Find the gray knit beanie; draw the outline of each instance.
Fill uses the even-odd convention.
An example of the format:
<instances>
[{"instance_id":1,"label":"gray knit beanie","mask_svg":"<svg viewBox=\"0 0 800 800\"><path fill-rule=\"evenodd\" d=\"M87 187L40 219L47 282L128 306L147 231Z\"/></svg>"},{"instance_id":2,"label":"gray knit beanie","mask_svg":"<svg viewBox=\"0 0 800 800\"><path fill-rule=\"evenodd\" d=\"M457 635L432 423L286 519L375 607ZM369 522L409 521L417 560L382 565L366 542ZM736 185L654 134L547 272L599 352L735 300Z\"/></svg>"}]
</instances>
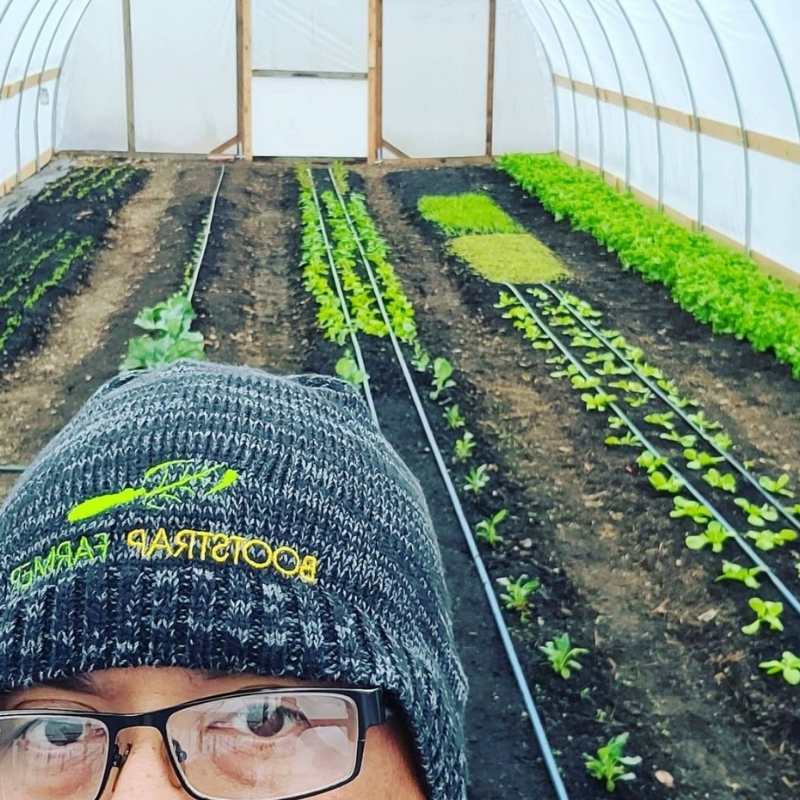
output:
<instances>
[{"instance_id":1,"label":"gray knit beanie","mask_svg":"<svg viewBox=\"0 0 800 800\"><path fill-rule=\"evenodd\" d=\"M467 685L455 649L440 554L420 485L371 421L361 397L343 381L315 376L277 377L255 369L183 361L165 370L123 374L103 386L37 458L0 509L0 692L114 667L167 666L323 680L388 690L407 716L432 800L460 800L465 796L464 711Z\"/></svg>"}]
</instances>

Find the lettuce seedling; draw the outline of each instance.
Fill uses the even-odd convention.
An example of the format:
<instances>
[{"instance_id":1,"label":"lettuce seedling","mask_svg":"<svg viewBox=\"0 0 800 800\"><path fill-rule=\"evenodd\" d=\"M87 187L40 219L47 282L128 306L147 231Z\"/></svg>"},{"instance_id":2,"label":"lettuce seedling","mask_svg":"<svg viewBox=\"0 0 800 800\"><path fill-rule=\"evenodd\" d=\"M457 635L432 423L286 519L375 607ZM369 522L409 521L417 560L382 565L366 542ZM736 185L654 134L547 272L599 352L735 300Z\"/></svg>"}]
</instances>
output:
<instances>
[{"instance_id":1,"label":"lettuce seedling","mask_svg":"<svg viewBox=\"0 0 800 800\"><path fill-rule=\"evenodd\" d=\"M582 334L579 334L571 338L571 346L578 348L601 349L602 345L601 341L595 337L588 337Z\"/></svg>"},{"instance_id":2,"label":"lettuce seedling","mask_svg":"<svg viewBox=\"0 0 800 800\"><path fill-rule=\"evenodd\" d=\"M786 497L793 498L794 494L791 490L787 488L790 479L788 474L782 474L776 481L766 476L759 477L759 482L760 486L773 494L778 494Z\"/></svg>"},{"instance_id":3,"label":"lettuce seedling","mask_svg":"<svg viewBox=\"0 0 800 800\"><path fill-rule=\"evenodd\" d=\"M692 422L704 432L709 432L722 429L722 424L716 421L712 421L707 419L702 411L698 411L698 412L688 416L689 420Z\"/></svg>"},{"instance_id":4,"label":"lettuce seedling","mask_svg":"<svg viewBox=\"0 0 800 800\"><path fill-rule=\"evenodd\" d=\"M437 401L445 390L455 387L456 383L451 378L454 372L453 365L445 358L439 357L434 360L434 377L433 382L434 390L429 394L432 400Z\"/></svg>"},{"instance_id":5,"label":"lettuce seedling","mask_svg":"<svg viewBox=\"0 0 800 800\"><path fill-rule=\"evenodd\" d=\"M615 792L617 781L629 782L636 779L636 774L626 768L642 763L641 757L624 756L624 750L630 734L626 732L614 737L604 746L599 748L595 757L584 753L585 765L588 773L599 781L604 782L607 792Z\"/></svg>"},{"instance_id":6,"label":"lettuce seedling","mask_svg":"<svg viewBox=\"0 0 800 800\"><path fill-rule=\"evenodd\" d=\"M649 402L654 396L648 391L646 395L626 395L624 399L627 404L632 408L638 408Z\"/></svg>"},{"instance_id":7,"label":"lettuce seedling","mask_svg":"<svg viewBox=\"0 0 800 800\"><path fill-rule=\"evenodd\" d=\"M669 517L676 518L690 517L697 524L705 524L710 521L712 515L710 510L704 505L696 501L687 499L681 496L678 496L673 499L674 508Z\"/></svg>"},{"instance_id":8,"label":"lettuce seedling","mask_svg":"<svg viewBox=\"0 0 800 800\"><path fill-rule=\"evenodd\" d=\"M770 630L777 631L783 631L784 627L780 619L783 612L783 603L763 600L760 598L755 597L750 599L748 604L756 615L756 619L751 623L741 628L742 632L747 635L754 635L759 632L760 628L764 624L768 625Z\"/></svg>"},{"instance_id":9,"label":"lettuce seedling","mask_svg":"<svg viewBox=\"0 0 800 800\"><path fill-rule=\"evenodd\" d=\"M414 353L411 360L412 365L417 372L424 373L429 369L431 362L430 356L418 340L414 342Z\"/></svg>"},{"instance_id":10,"label":"lettuce seedling","mask_svg":"<svg viewBox=\"0 0 800 800\"><path fill-rule=\"evenodd\" d=\"M465 478L465 483L463 487L465 491L471 492L477 495L485 488L489 481L488 465L483 465L472 468Z\"/></svg>"},{"instance_id":11,"label":"lettuce seedling","mask_svg":"<svg viewBox=\"0 0 800 800\"><path fill-rule=\"evenodd\" d=\"M685 449L694 447L697 441L697 436L690 434L682 436L677 431L671 431L671 432L659 434L661 439L679 444Z\"/></svg>"},{"instance_id":12,"label":"lettuce seedling","mask_svg":"<svg viewBox=\"0 0 800 800\"><path fill-rule=\"evenodd\" d=\"M603 361L602 367L594 371L599 375L606 376L624 376L632 374L633 370L627 367L619 366L612 360Z\"/></svg>"},{"instance_id":13,"label":"lettuce seedling","mask_svg":"<svg viewBox=\"0 0 800 800\"><path fill-rule=\"evenodd\" d=\"M800 658L790 651L784 651L780 661L774 660L772 661L760 662L759 667L767 672L768 675L772 675L781 674L786 682L793 686L800 686Z\"/></svg>"},{"instance_id":14,"label":"lettuce seedling","mask_svg":"<svg viewBox=\"0 0 800 800\"><path fill-rule=\"evenodd\" d=\"M498 309L502 309L519 305L519 302L514 295L509 292L504 291L500 291L498 303L494 304L494 308Z\"/></svg>"},{"instance_id":15,"label":"lettuce seedling","mask_svg":"<svg viewBox=\"0 0 800 800\"><path fill-rule=\"evenodd\" d=\"M711 521L708 525L705 532L700 534L687 536L685 540L686 545L689 549L696 550L700 550L709 545L714 553L722 553L725 541L732 537L732 533L727 530L717 521Z\"/></svg>"},{"instance_id":16,"label":"lettuce seedling","mask_svg":"<svg viewBox=\"0 0 800 800\"><path fill-rule=\"evenodd\" d=\"M798 537L798 533L790 529L784 529L778 532L766 530L754 531L748 531L747 537L753 540L757 548L763 551L769 551L782 546L786 543L796 541Z\"/></svg>"},{"instance_id":17,"label":"lettuce seedling","mask_svg":"<svg viewBox=\"0 0 800 800\"><path fill-rule=\"evenodd\" d=\"M672 420L675 418L675 413L670 411L671 412L649 414L645 417L645 421L650 424L662 427L670 431L674 430L674 424Z\"/></svg>"},{"instance_id":18,"label":"lettuce seedling","mask_svg":"<svg viewBox=\"0 0 800 800\"><path fill-rule=\"evenodd\" d=\"M584 401L587 410L594 411L605 411L610 404L616 402L617 398L615 395L610 395L604 392L600 391L596 394L583 393L580 398Z\"/></svg>"},{"instance_id":19,"label":"lettuce seedling","mask_svg":"<svg viewBox=\"0 0 800 800\"><path fill-rule=\"evenodd\" d=\"M668 459L665 457L656 457L651 452L647 451L641 454L637 459L636 463L641 467L647 470L648 474L652 474L663 466L668 465Z\"/></svg>"},{"instance_id":20,"label":"lettuce seedling","mask_svg":"<svg viewBox=\"0 0 800 800\"><path fill-rule=\"evenodd\" d=\"M573 670L579 671L583 668L577 659L582 655L589 654L589 650L582 648L573 647L568 633L564 633L539 648L548 658L551 666L556 673L566 680L570 678Z\"/></svg>"},{"instance_id":21,"label":"lettuce seedling","mask_svg":"<svg viewBox=\"0 0 800 800\"><path fill-rule=\"evenodd\" d=\"M712 468L703 475L703 480L711 486L733 494L737 492L737 483L735 475L731 473L720 473L717 469Z\"/></svg>"},{"instance_id":22,"label":"lettuce seedling","mask_svg":"<svg viewBox=\"0 0 800 800\"><path fill-rule=\"evenodd\" d=\"M594 365L599 363L603 363L614 360L614 356L613 353L607 352L593 352L588 353L582 360L587 365Z\"/></svg>"},{"instance_id":23,"label":"lettuce seedling","mask_svg":"<svg viewBox=\"0 0 800 800\"><path fill-rule=\"evenodd\" d=\"M664 375L661 369L652 366L646 363L640 363L639 368L641 374L648 378L658 381L664 380Z\"/></svg>"},{"instance_id":24,"label":"lettuce seedling","mask_svg":"<svg viewBox=\"0 0 800 800\"><path fill-rule=\"evenodd\" d=\"M558 379L576 376L580 374L578 367L572 364L571 364L565 368L567 369L559 370L550 373L550 377Z\"/></svg>"},{"instance_id":25,"label":"lettuce seedling","mask_svg":"<svg viewBox=\"0 0 800 800\"><path fill-rule=\"evenodd\" d=\"M760 506L750 503L747 499L739 497L734 500L735 504L742 509L747 516L748 523L757 527L764 527L766 521L773 522L778 520L778 513L776 509L767 503Z\"/></svg>"},{"instance_id":26,"label":"lettuce seedling","mask_svg":"<svg viewBox=\"0 0 800 800\"><path fill-rule=\"evenodd\" d=\"M455 442L454 451L454 462L461 463L467 461L471 456L476 444L473 434L466 430L462 437Z\"/></svg>"},{"instance_id":27,"label":"lettuce seedling","mask_svg":"<svg viewBox=\"0 0 800 800\"><path fill-rule=\"evenodd\" d=\"M725 460L723 457L716 457L706 452L696 450L692 448L684 450L683 456L688 460L687 467L692 470L700 470L717 464Z\"/></svg>"},{"instance_id":28,"label":"lettuce seedling","mask_svg":"<svg viewBox=\"0 0 800 800\"><path fill-rule=\"evenodd\" d=\"M515 612L519 614L522 622L527 622L530 616L532 596L540 587L539 579L533 578L529 579L527 575L523 574L516 581L512 581L510 577L502 577L497 579L498 584L506 590L500 596L507 610Z\"/></svg>"},{"instance_id":29,"label":"lettuce seedling","mask_svg":"<svg viewBox=\"0 0 800 800\"><path fill-rule=\"evenodd\" d=\"M608 416L608 423L610 428L614 430L619 430L623 428L625 424L623 420L619 417L614 415Z\"/></svg>"},{"instance_id":30,"label":"lettuce seedling","mask_svg":"<svg viewBox=\"0 0 800 800\"><path fill-rule=\"evenodd\" d=\"M465 426L465 420L462 414L461 415L459 404L454 404L447 407L447 408L443 415L450 429L455 430Z\"/></svg>"},{"instance_id":31,"label":"lettuce seedling","mask_svg":"<svg viewBox=\"0 0 800 800\"><path fill-rule=\"evenodd\" d=\"M761 567L747 568L726 560L722 564L722 574L716 578L716 582L724 581L728 580L741 582L747 587L753 589L758 589L761 585L756 576L765 570Z\"/></svg>"},{"instance_id":32,"label":"lettuce seedling","mask_svg":"<svg viewBox=\"0 0 800 800\"><path fill-rule=\"evenodd\" d=\"M628 446L640 448L644 446L637 436L633 432L629 432L624 436L621 437L614 435L607 436L605 440L605 444L611 446Z\"/></svg>"},{"instance_id":33,"label":"lettuce seedling","mask_svg":"<svg viewBox=\"0 0 800 800\"><path fill-rule=\"evenodd\" d=\"M476 527L476 536L487 543L491 548L503 542L503 540L498 531L499 525L508 517L508 513L507 509L502 509L489 518L482 520Z\"/></svg>"},{"instance_id":34,"label":"lettuce seedling","mask_svg":"<svg viewBox=\"0 0 800 800\"><path fill-rule=\"evenodd\" d=\"M649 474L649 482L657 491L666 493L677 494L682 488L684 484L681 479L672 475L668 476L659 470L655 470Z\"/></svg>"},{"instance_id":35,"label":"lettuce seedling","mask_svg":"<svg viewBox=\"0 0 800 800\"><path fill-rule=\"evenodd\" d=\"M578 373L571 378L571 383L574 389L579 390L588 390L600 387L603 383L599 377L586 378Z\"/></svg>"},{"instance_id":36,"label":"lettuce seedling","mask_svg":"<svg viewBox=\"0 0 800 800\"><path fill-rule=\"evenodd\" d=\"M649 394L649 390L644 385L637 381L629 380L620 380L609 383L610 388L614 388L629 394Z\"/></svg>"},{"instance_id":37,"label":"lettuce seedling","mask_svg":"<svg viewBox=\"0 0 800 800\"><path fill-rule=\"evenodd\" d=\"M665 378L657 381L657 385L668 395L674 395L679 393L679 389L675 383L671 380Z\"/></svg>"},{"instance_id":38,"label":"lettuce seedling","mask_svg":"<svg viewBox=\"0 0 800 800\"><path fill-rule=\"evenodd\" d=\"M715 445L719 449L723 451L727 451L732 445L732 440L727 433L722 432L715 435L712 440Z\"/></svg>"},{"instance_id":39,"label":"lettuce seedling","mask_svg":"<svg viewBox=\"0 0 800 800\"><path fill-rule=\"evenodd\" d=\"M361 387L366 376L364 372L359 369L358 365L353 356L352 352L348 350L345 355L338 360L336 366L336 374L341 378L356 387Z\"/></svg>"}]
</instances>

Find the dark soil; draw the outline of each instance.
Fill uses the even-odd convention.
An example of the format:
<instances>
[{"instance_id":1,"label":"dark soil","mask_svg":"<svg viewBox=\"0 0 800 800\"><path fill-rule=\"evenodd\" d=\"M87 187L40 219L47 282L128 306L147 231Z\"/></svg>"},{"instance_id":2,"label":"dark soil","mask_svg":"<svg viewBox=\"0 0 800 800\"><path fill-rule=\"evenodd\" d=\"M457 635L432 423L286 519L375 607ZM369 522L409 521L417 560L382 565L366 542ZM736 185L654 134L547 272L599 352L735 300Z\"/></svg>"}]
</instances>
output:
<instances>
[{"instance_id":1,"label":"dark soil","mask_svg":"<svg viewBox=\"0 0 800 800\"><path fill-rule=\"evenodd\" d=\"M539 576L545 587L536 604L542 621L520 630L529 678L534 683L554 745L559 751L573 797L603 796L584 777L579 755L624 729L632 732L630 751L645 756L636 789L622 789L620 796L665 796L669 794L653 777L657 769L673 774L681 798L791 797L798 775L796 745L790 743L800 729L794 696L789 687L758 674L757 661L778 656L783 642L765 635L750 641L737 628L753 616L744 606L745 593L714 585L719 560L691 553L682 546L686 529L668 517L672 501L654 497L646 482L630 474L631 457L603 446L604 431L569 388L548 377L551 369L492 308L498 290L443 256L443 239L417 217L416 202L421 194L487 189L567 261L577 276L589 271L595 284L574 282L568 287L606 312L606 322L651 354L648 343L636 335L637 325L648 330L647 309L661 305L659 321L681 313L663 296L638 303L640 297L659 291L606 262L605 272L625 297L637 297L637 304L601 302L613 293L597 288L604 276L594 260L578 274L576 253L589 250L591 242L566 230L548 240L525 213L532 201L521 196L512 205L508 180L489 169L407 171L368 180L370 204L395 254L395 264L417 308L424 342L437 353L448 355L460 370L458 399L479 439L479 459L498 464L501 497L476 510L477 519L504 506L514 510L515 530L502 552L488 558L494 575L527 573ZM585 672L565 683L550 673L537 656L536 645L567 629L576 643L592 648ZM703 348L727 347L739 357L770 361L737 343L713 339L702 326L695 326ZM719 415L733 436L749 447L747 419L735 426L732 415ZM785 396L777 406L777 423L796 433ZM671 375L680 377L672 352L652 359ZM773 363L761 363L783 380L784 369ZM705 412L717 419L716 406L708 404ZM687 337L672 329L663 335L668 342L672 335ZM682 348L680 354L690 363L693 356ZM738 389L725 382L728 395ZM580 693L590 686L588 702ZM692 393L705 401L693 383Z\"/></svg>"}]
</instances>

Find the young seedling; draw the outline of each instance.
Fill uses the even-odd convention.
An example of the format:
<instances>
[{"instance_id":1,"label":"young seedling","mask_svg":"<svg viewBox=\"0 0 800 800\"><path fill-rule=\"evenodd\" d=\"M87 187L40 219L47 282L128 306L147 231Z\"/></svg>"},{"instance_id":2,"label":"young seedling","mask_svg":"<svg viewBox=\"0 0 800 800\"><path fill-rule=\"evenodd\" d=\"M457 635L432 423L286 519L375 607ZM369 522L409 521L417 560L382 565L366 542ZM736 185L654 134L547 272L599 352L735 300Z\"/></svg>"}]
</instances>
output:
<instances>
[{"instance_id":1,"label":"young seedling","mask_svg":"<svg viewBox=\"0 0 800 800\"><path fill-rule=\"evenodd\" d=\"M716 446L719 450L726 451L732 446L732 440L728 434L724 433L718 433L713 437L712 441Z\"/></svg>"},{"instance_id":2,"label":"young seedling","mask_svg":"<svg viewBox=\"0 0 800 800\"><path fill-rule=\"evenodd\" d=\"M751 623L741 628L742 632L747 635L754 635L759 632L762 624L768 625L770 630L777 631L783 631L784 627L780 619L783 612L783 604L780 602L766 601L757 597L749 599L749 605L756 615L756 619Z\"/></svg>"},{"instance_id":3,"label":"young seedling","mask_svg":"<svg viewBox=\"0 0 800 800\"><path fill-rule=\"evenodd\" d=\"M624 376L632 374L632 369L622 366L618 366L615 361L611 360L603 362L602 367L594 371L599 375L606 376Z\"/></svg>"},{"instance_id":4,"label":"young seedling","mask_svg":"<svg viewBox=\"0 0 800 800\"><path fill-rule=\"evenodd\" d=\"M585 764L588 773L599 781L604 782L607 792L615 792L617 781L629 782L636 779L635 773L627 768L641 764L641 757L624 756L624 750L630 736L627 732L614 737L604 746L599 748L595 756L584 754Z\"/></svg>"},{"instance_id":5,"label":"young seedling","mask_svg":"<svg viewBox=\"0 0 800 800\"><path fill-rule=\"evenodd\" d=\"M778 494L786 497L793 498L795 493L787 488L790 479L787 474L782 474L776 481L766 476L759 477L759 484L765 489L773 494Z\"/></svg>"},{"instance_id":6,"label":"young seedling","mask_svg":"<svg viewBox=\"0 0 800 800\"><path fill-rule=\"evenodd\" d=\"M747 587L753 589L758 589L761 585L756 576L765 570L761 567L746 568L732 562L725 560L722 566L722 574L716 578L716 582L725 581L735 581L743 583Z\"/></svg>"},{"instance_id":7,"label":"young seedling","mask_svg":"<svg viewBox=\"0 0 800 800\"><path fill-rule=\"evenodd\" d=\"M588 390L600 387L603 383L599 377L586 378L578 373L571 378L571 383L574 389L579 390Z\"/></svg>"},{"instance_id":8,"label":"young seedling","mask_svg":"<svg viewBox=\"0 0 800 800\"><path fill-rule=\"evenodd\" d=\"M509 511L502 509L489 518L482 520L476 527L476 536L480 539L487 543L490 547L494 547L502 542L503 540L498 531L498 527L508 516Z\"/></svg>"},{"instance_id":9,"label":"young seedling","mask_svg":"<svg viewBox=\"0 0 800 800\"><path fill-rule=\"evenodd\" d=\"M624 399L628 406L632 408L638 408L648 403L652 399L653 395L648 390L647 394L635 395L627 394Z\"/></svg>"},{"instance_id":10,"label":"young seedling","mask_svg":"<svg viewBox=\"0 0 800 800\"><path fill-rule=\"evenodd\" d=\"M429 369L431 361L430 356L418 340L414 345L414 353L411 362L416 371L422 373L426 372Z\"/></svg>"},{"instance_id":11,"label":"young seedling","mask_svg":"<svg viewBox=\"0 0 800 800\"><path fill-rule=\"evenodd\" d=\"M455 442L454 451L454 461L458 463L463 463L469 459L475 447L475 440L473 434L466 430L462 437Z\"/></svg>"},{"instance_id":12,"label":"young seedling","mask_svg":"<svg viewBox=\"0 0 800 800\"><path fill-rule=\"evenodd\" d=\"M715 465L724 461L724 457L716 457L704 451L698 451L692 448L684 450L683 456L688 460L687 467L692 470L700 470Z\"/></svg>"},{"instance_id":13,"label":"young seedling","mask_svg":"<svg viewBox=\"0 0 800 800\"><path fill-rule=\"evenodd\" d=\"M732 534L728 531L717 521L711 521L708 525L705 532L700 534L687 536L685 540L686 545L689 549L696 550L700 550L710 545L714 553L722 553L726 540L732 537Z\"/></svg>"},{"instance_id":14,"label":"young seedling","mask_svg":"<svg viewBox=\"0 0 800 800\"><path fill-rule=\"evenodd\" d=\"M644 451L637 459L636 463L641 467L647 470L648 474L652 474L669 463L667 457L657 457L648 451Z\"/></svg>"},{"instance_id":15,"label":"young seedling","mask_svg":"<svg viewBox=\"0 0 800 800\"><path fill-rule=\"evenodd\" d=\"M770 551L782 546L786 543L796 541L798 537L798 533L790 529L784 529L778 532L766 530L754 531L750 531L746 534L748 538L753 540L757 548L763 551Z\"/></svg>"},{"instance_id":16,"label":"young seedling","mask_svg":"<svg viewBox=\"0 0 800 800\"><path fill-rule=\"evenodd\" d=\"M747 499L739 497L734 500L735 504L742 509L747 516L748 523L757 527L765 527L766 521L773 522L778 520L778 513L776 509L767 503L760 506L750 503Z\"/></svg>"},{"instance_id":17,"label":"young seedling","mask_svg":"<svg viewBox=\"0 0 800 800\"><path fill-rule=\"evenodd\" d=\"M672 432L660 434L661 439L679 444L684 448L691 448L697 443L697 436L690 434L682 436L675 431L670 431Z\"/></svg>"},{"instance_id":18,"label":"young seedling","mask_svg":"<svg viewBox=\"0 0 800 800\"><path fill-rule=\"evenodd\" d=\"M463 487L465 491L471 492L477 495L485 488L489 481L488 465L483 465L472 468L465 478L465 483Z\"/></svg>"},{"instance_id":19,"label":"young seedling","mask_svg":"<svg viewBox=\"0 0 800 800\"><path fill-rule=\"evenodd\" d=\"M451 379L454 372L452 364L445 358L439 357L434 360L434 375L433 384L434 390L429 394L432 400L437 401L445 390L455 387L455 382Z\"/></svg>"},{"instance_id":20,"label":"young seedling","mask_svg":"<svg viewBox=\"0 0 800 800\"><path fill-rule=\"evenodd\" d=\"M669 517L676 518L688 517L698 524L705 524L710 521L712 515L710 510L704 505L696 501L687 499L681 496L678 496L673 499L674 508Z\"/></svg>"},{"instance_id":21,"label":"young seedling","mask_svg":"<svg viewBox=\"0 0 800 800\"><path fill-rule=\"evenodd\" d=\"M453 404L455 405L448 406L443 415L449 428L455 430L465 426L465 420L460 411L460 408L458 404Z\"/></svg>"},{"instance_id":22,"label":"young seedling","mask_svg":"<svg viewBox=\"0 0 800 800\"><path fill-rule=\"evenodd\" d=\"M610 382L609 387L634 395L639 394L648 394L649 390L642 384L637 381L627 380L617 380L619 381Z\"/></svg>"},{"instance_id":23,"label":"young seedling","mask_svg":"<svg viewBox=\"0 0 800 800\"><path fill-rule=\"evenodd\" d=\"M569 377L570 378L579 374L578 368L575 365L571 364L564 369L554 371L550 373L550 377L560 379Z\"/></svg>"},{"instance_id":24,"label":"young seedling","mask_svg":"<svg viewBox=\"0 0 800 800\"><path fill-rule=\"evenodd\" d=\"M768 675L774 675L781 674L786 682L793 686L800 686L800 658L790 651L784 651L780 661L774 660L772 661L760 662L759 667L767 672Z\"/></svg>"},{"instance_id":25,"label":"young seedling","mask_svg":"<svg viewBox=\"0 0 800 800\"><path fill-rule=\"evenodd\" d=\"M737 492L737 483L735 475L731 473L720 473L716 468L712 468L703 475L703 480L711 486L733 494Z\"/></svg>"},{"instance_id":26,"label":"young seedling","mask_svg":"<svg viewBox=\"0 0 800 800\"><path fill-rule=\"evenodd\" d=\"M705 432L718 431L722 429L722 424L716 421L712 421L707 419L702 411L699 411L695 414L689 415L689 420L693 422L698 427Z\"/></svg>"},{"instance_id":27,"label":"young seedling","mask_svg":"<svg viewBox=\"0 0 800 800\"><path fill-rule=\"evenodd\" d=\"M644 445L635 434L629 431L625 436L621 437L613 435L608 436L605 440L605 443L610 446L627 446L640 448Z\"/></svg>"},{"instance_id":28,"label":"young seedling","mask_svg":"<svg viewBox=\"0 0 800 800\"><path fill-rule=\"evenodd\" d=\"M616 402L617 398L615 395L610 395L601 391L596 394L583 393L580 398L584 401L587 410L594 411L605 411L611 403Z\"/></svg>"},{"instance_id":29,"label":"young seedling","mask_svg":"<svg viewBox=\"0 0 800 800\"><path fill-rule=\"evenodd\" d=\"M523 574L516 581L512 581L510 577L504 577L497 579L498 584L506 590L500 596L507 610L515 612L519 614L522 622L527 622L530 616L531 610L532 596L540 587L539 579L533 578L529 579L527 575Z\"/></svg>"},{"instance_id":30,"label":"young seedling","mask_svg":"<svg viewBox=\"0 0 800 800\"><path fill-rule=\"evenodd\" d=\"M364 382L365 374L359 367L353 356L352 352L348 350L345 355L338 360L336 366L336 374L341 378L356 387L361 387Z\"/></svg>"},{"instance_id":31,"label":"young seedling","mask_svg":"<svg viewBox=\"0 0 800 800\"><path fill-rule=\"evenodd\" d=\"M556 673L566 680L570 678L573 670L581 670L582 666L577 659L582 655L588 654L589 650L582 648L573 647L568 633L564 633L539 648L548 658L551 666Z\"/></svg>"},{"instance_id":32,"label":"young seedling","mask_svg":"<svg viewBox=\"0 0 800 800\"><path fill-rule=\"evenodd\" d=\"M603 363L613 361L614 357L613 353L607 352L602 353L591 351L582 359L584 364L591 366L599 363Z\"/></svg>"},{"instance_id":33,"label":"young seedling","mask_svg":"<svg viewBox=\"0 0 800 800\"><path fill-rule=\"evenodd\" d=\"M645 377L659 381L664 380L664 374L659 368L651 366L651 365L645 362L639 364L640 371Z\"/></svg>"},{"instance_id":34,"label":"young seedling","mask_svg":"<svg viewBox=\"0 0 800 800\"><path fill-rule=\"evenodd\" d=\"M578 334L571 339L571 346L578 348L598 349L602 348L602 343L595 337L588 337L582 334Z\"/></svg>"},{"instance_id":35,"label":"young seedling","mask_svg":"<svg viewBox=\"0 0 800 800\"><path fill-rule=\"evenodd\" d=\"M675 418L675 413L670 411L671 412L649 414L645 417L645 421L650 424L665 428L669 431L674 430L674 424L672 420Z\"/></svg>"},{"instance_id":36,"label":"young seedling","mask_svg":"<svg viewBox=\"0 0 800 800\"><path fill-rule=\"evenodd\" d=\"M668 476L659 470L655 470L649 474L649 482L657 491L666 493L677 494L682 488L684 484L681 479L672 475Z\"/></svg>"},{"instance_id":37,"label":"young seedling","mask_svg":"<svg viewBox=\"0 0 800 800\"><path fill-rule=\"evenodd\" d=\"M623 428L625 424L623 420L619 417L614 415L608 416L608 423L610 428L614 430L619 430Z\"/></svg>"}]
</instances>

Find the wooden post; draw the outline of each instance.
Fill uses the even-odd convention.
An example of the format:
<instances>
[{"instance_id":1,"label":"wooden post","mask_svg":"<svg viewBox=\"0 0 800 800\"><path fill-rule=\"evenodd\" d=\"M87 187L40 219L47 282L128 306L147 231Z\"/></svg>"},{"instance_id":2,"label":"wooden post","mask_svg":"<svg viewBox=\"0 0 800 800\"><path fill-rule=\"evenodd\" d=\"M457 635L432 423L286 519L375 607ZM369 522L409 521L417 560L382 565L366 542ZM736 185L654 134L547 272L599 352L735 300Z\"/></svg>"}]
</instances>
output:
<instances>
[{"instance_id":1,"label":"wooden post","mask_svg":"<svg viewBox=\"0 0 800 800\"><path fill-rule=\"evenodd\" d=\"M486 124L486 156L493 156L494 116L494 95L496 52L497 1L498 0L489 0L489 35L488 58L487 101Z\"/></svg>"},{"instance_id":2,"label":"wooden post","mask_svg":"<svg viewBox=\"0 0 800 800\"><path fill-rule=\"evenodd\" d=\"M383 0L369 0L369 47L368 80L369 109L368 114L368 162L373 163L379 159L383 138Z\"/></svg>"},{"instance_id":3,"label":"wooden post","mask_svg":"<svg viewBox=\"0 0 800 800\"><path fill-rule=\"evenodd\" d=\"M122 0L123 10L124 43L125 63L126 108L127 122L127 136L128 154L133 155L136 151L135 99L133 64L131 8L131 0Z\"/></svg>"},{"instance_id":4,"label":"wooden post","mask_svg":"<svg viewBox=\"0 0 800 800\"><path fill-rule=\"evenodd\" d=\"M237 81L238 133L240 152L243 159L251 161L253 157L252 102L252 0L237 0L237 12L236 16L237 32Z\"/></svg>"}]
</instances>

